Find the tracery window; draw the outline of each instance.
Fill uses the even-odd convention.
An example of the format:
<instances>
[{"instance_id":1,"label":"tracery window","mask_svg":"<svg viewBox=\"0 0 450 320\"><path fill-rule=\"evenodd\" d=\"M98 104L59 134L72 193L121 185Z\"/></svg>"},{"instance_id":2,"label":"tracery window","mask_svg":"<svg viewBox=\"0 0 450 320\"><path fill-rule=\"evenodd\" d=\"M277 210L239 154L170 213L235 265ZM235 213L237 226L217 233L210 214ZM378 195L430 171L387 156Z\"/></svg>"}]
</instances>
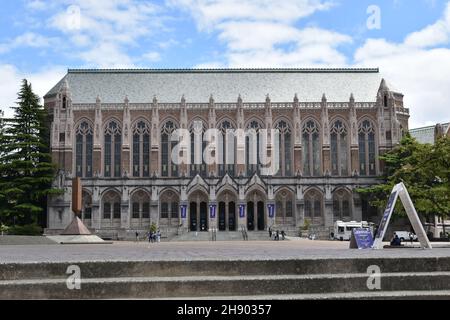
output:
<instances>
[{"instance_id":1,"label":"tracery window","mask_svg":"<svg viewBox=\"0 0 450 320\"><path fill-rule=\"evenodd\" d=\"M315 190L311 190L305 194L304 200L305 204L305 218L307 218L313 221L313 222L318 221L320 221L323 216L323 198L322 194Z\"/></svg>"},{"instance_id":2,"label":"tracery window","mask_svg":"<svg viewBox=\"0 0 450 320\"><path fill-rule=\"evenodd\" d=\"M365 176L372 176L376 175L376 150L375 131L373 123L369 120L365 120L360 124L359 129L359 155L360 171L360 175Z\"/></svg>"},{"instance_id":3,"label":"tracery window","mask_svg":"<svg viewBox=\"0 0 450 320\"><path fill-rule=\"evenodd\" d=\"M150 150L151 146L150 141L150 127L147 123L143 121L139 121L134 125L133 130L133 177L150 177Z\"/></svg>"},{"instance_id":4,"label":"tracery window","mask_svg":"<svg viewBox=\"0 0 450 320\"><path fill-rule=\"evenodd\" d=\"M275 128L279 131L279 153L280 169L277 175L286 176L292 176L292 136L290 127L286 121L279 121Z\"/></svg>"},{"instance_id":5,"label":"tracery window","mask_svg":"<svg viewBox=\"0 0 450 320\"><path fill-rule=\"evenodd\" d=\"M121 219L121 199L120 195L116 192L112 191L110 191L104 195L102 201L103 199L103 219L107 220L116 219Z\"/></svg>"},{"instance_id":6,"label":"tracery window","mask_svg":"<svg viewBox=\"0 0 450 320\"><path fill-rule=\"evenodd\" d=\"M93 128L88 122L84 121L76 128L76 176L78 177L85 178L92 177L92 164L93 144Z\"/></svg>"},{"instance_id":7,"label":"tracery window","mask_svg":"<svg viewBox=\"0 0 450 320\"><path fill-rule=\"evenodd\" d=\"M344 190L339 190L333 193L333 208L334 220L337 221L350 221L351 219L352 213L351 202L352 204L351 198L351 194L348 192Z\"/></svg>"},{"instance_id":8,"label":"tracery window","mask_svg":"<svg viewBox=\"0 0 450 320\"><path fill-rule=\"evenodd\" d=\"M220 132L219 139L219 159L222 161L219 165L219 176L224 176L227 172L230 176L234 176L235 172L236 156L236 139L234 129L230 121L224 120L219 127Z\"/></svg>"},{"instance_id":9,"label":"tracery window","mask_svg":"<svg viewBox=\"0 0 450 320\"><path fill-rule=\"evenodd\" d=\"M337 176L347 176L349 172L349 154L348 133L347 128L341 120L336 120L333 124L331 128L330 136L331 140L331 155L332 175Z\"/></svg>"},{"instance_id":10,"label":"tracery window","mask_svg":"<svg viewBox=\"0 0 450 320\"><path fill-rule=\"evenodd\" d=\"M109 122L105 129L104 142L104 177L121 177L121 158L122 140L122 136L121 129L118 123L114 120Z\"/></svg>"},{"instance_id":11,"label":"tracery window","mask_svg":"<svg viewBox=\"0 0 450 320\"><path fill-rule=\"evenodd\" d=\"M150 198L146 192L140 190L132 195L132 218L137 220L140 222L138 222L141 227L142 223L142 219L149 219L150 217Z\"/></svg>"},{"instance_id":12,"label":"tracery window","mask_svg":"<svg viewBox=\"0 0 450 320\"><path fill-rule=\"evenodd\" d=\"M192 124L190 128L190 133L191 137L190 142L191 143L190 154L191 159L190 164L190 174L192 178L198 174L203 177L207 177L207 166L205 160L203 156L207 145L207 141L204 141L204 137L206 129L203 121L195 120Z\"/></svg>"},{"instance_id":13,"label":"tracery window","mask_svg":"<svg viewBox=\"0 0 450 320\"><path fill-rule=\"evenodd\" d=\"M282 190L277 193L276 198L276 222L279 224L283 224L288 222L287 219L289 219L293 217L293 202L294 198L292 193L286 190Z\"/></svg>"},{"instance_id":14,"label":"tracery window","mask_svg":"<svg viewBox=\"0 0 450 320\"><path fill-rule=\"evenodd\" d=\"M260 132L262 128L258 121L252 121L247 128L246 139L245 137L246 145L245 150L246 156L246 160L247 176L251 176L255 173L260 173L261 157L260 159L261 153L261 132Z\"/></svg>"},{"instance_id":15,"label":"tracery window","mask_svg":"<svg viewBox=\"0 0 450 320\"><path fill-rule=\"evenodd\" d=\"M321 151L320 132L319 127L315 121L309 120L304 124L302 132L303 132L303 162L304 166L303 171L305 176L321 176Z\"/></svg>"},{"instance_id":16,"label":"tracery window","mask_svg":"<svg viewBox=\"0 0 450 320\"><path fill-rule=\"evenodd\" d=\"M171 137L174 131L177 129L175 125L172 121L167 121L162 128L161 133L161 175L164 177L178 177L178 166L173 162L172 155L172 151L178 143L175 141L171 141Z\"/></svg>"}]
</instances>

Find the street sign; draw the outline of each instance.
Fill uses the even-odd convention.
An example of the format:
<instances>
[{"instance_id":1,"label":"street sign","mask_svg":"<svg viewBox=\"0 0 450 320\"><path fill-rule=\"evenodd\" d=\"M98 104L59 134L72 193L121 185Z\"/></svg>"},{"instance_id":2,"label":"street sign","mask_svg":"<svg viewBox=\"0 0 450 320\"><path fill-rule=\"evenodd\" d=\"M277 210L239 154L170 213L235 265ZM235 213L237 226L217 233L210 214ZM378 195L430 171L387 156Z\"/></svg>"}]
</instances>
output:
<instances>
[{"instance_id":1,"label":"street sign","mask_svg":"<svg viewBox=\"0 0 450 320\"><path fill-rule=\"evenodd\" d=\"M390 197L376 236L373 246L374 249L382 249L383 245L383 241L398 198L400 197L401 202L403 205L414 230L420 242L422 248L427 249L432 249L431 243L429 241L419 217L415 209L414 205L404 184L402 183L396 185L393 189Z\"/></svg>"}]
</instances>

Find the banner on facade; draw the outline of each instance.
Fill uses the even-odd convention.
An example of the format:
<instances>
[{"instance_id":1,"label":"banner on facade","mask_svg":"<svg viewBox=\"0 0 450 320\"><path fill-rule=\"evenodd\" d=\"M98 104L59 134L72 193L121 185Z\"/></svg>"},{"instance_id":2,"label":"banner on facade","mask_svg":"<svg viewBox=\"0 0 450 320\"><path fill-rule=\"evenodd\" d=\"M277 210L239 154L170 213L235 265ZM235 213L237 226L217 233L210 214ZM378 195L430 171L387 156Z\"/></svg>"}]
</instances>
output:
<instances>
[{"instance_id":1,"label":"banner on facade","mask_svg":"<svg viewBox=\"0 0 450 320\"><path fill-rule=\"evenodd\" d=\"M422 248L432 249L431 244L426 234L422 224L407 190L405 185L402 183L396 185L393 189L388 202L387 207L383 215L383 217L378 229L373 246L374 249L382 249L383 245L383 241L397 201L399 197L404 207L415 233L419 240Z\"/></svg>"},{"instance_id":2,"label":"banner on facade","mask_svg":"<svg viewBox=\"0 0 450 320\"><path fill-rule=\"evenodd\" d=\"M275 204L268 204L268 208L269 218L273 219L275 216Z\"/></svg>"},{"instance_id":3,"label":"banner on facade","mask_svg":"<svg viewBox=\"0 0 450 320\"><path fill-rule=\"evenodd\" d=\"M245 218L245 206L246 205L242 204L240 205L239 206L239 217L241 218Z\"/></svg>"},{"instance_id":4,"label":"banner on facade","mask_svg":"<svg viewBox=\"0 0 450 320\"><path fill-rule=\"evenodd\" d=\"M187 218L187 205L181 205L181 219L186 220Z\"/></svg>"},{"instance_id":5,"label":"banner on facade","mask_svg":"<svg viewBox=\"0 0 450 320\"><path fill-rule=\"evenodd\" d=\"M210 218L213 219L216 217L216 210L217 206L215 205L210 205Z\"/></svg>"}]
</instances>

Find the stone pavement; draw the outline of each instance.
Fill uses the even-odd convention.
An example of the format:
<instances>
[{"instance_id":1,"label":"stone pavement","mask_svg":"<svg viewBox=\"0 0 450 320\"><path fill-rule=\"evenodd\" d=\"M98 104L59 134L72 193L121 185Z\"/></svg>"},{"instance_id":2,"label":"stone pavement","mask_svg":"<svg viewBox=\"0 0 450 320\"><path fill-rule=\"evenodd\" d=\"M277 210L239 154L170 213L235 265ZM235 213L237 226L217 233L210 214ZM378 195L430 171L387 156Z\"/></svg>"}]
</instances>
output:
<instances>
[{"instance_id":1,"label":"stone pavement","mask_svg":"<svg viewBox=\"0 0 450 320\"><path fill-rule=\"evenodd\" d=\"M183 242L177 243L171 242L155 244L128 242L117 242L111 245L36 245L0 246L0 263L64 262L113 261L151 261L228 260L276 260L309 259L380 258L450 257L450 248L436 248L432 250L424 250L417 248L376 250L348 250L349 242L342 242L300 240L298 241L286 241L274 242L270 241L258 242Z\"/></svg>"}]
</instances>

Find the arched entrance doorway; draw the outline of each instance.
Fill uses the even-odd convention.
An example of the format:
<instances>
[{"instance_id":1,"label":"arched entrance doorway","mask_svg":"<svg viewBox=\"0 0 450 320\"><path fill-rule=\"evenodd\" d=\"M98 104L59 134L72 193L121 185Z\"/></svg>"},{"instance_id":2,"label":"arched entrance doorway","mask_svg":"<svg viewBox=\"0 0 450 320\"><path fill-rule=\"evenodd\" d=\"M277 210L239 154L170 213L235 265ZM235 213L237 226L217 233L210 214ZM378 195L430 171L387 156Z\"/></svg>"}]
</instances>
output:
<instances>
[{"instance_id":1,"label":"arched entrance doorway","mask_svg":"<svg viewBox=\"0 0 450 320\"><path fill-rule=\"evenodd\" d=\"M236 195L229 191L225 191L220 193L218 199L218 230L221 231L237 231L236 202Z\"/></svg>"},{"instance_id":2,"label":"arched entrance doorway","mask_svg":"<svg viewBox=\"0 0 450 320\"><path fill-rule=\"evenodd\" d=\"M250 194L247 198L247 229L250 231L264 231L266 228L266 200L264 195L257 191L255 191L250 193Z\"/></svg>"},{"instance_id":3,"label":"arched entrance doorway","mask_svg":"<svg viewBox=\"0 0 450 320\"><path fill-rule=\"evenodd\" d=\"M208 196L204 193L200 191L195 191L189 198L189 227L191 231L195 231L208 232Z\"/></svg>"}]
</instances>

